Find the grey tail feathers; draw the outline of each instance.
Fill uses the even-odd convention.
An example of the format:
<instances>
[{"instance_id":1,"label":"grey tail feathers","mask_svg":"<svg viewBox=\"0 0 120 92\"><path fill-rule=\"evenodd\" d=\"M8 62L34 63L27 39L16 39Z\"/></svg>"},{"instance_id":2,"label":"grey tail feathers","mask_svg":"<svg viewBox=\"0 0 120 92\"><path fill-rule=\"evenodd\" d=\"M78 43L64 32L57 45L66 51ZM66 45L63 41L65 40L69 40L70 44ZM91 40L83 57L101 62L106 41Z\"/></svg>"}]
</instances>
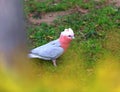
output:
<instances>
[{"instance_id":1,"label":"grey tail feathers","mask_svg":"<svg viewBox=\"0 0 120 92\"><path fill-rule=\"evenodd\" d=\"M28 53L28 57L31 58L43 58L35 54L30 53L29 55Z\"/></svg>"},{"instance_id":2,"label":"grey tail feathers","mask_svg":"<svg viewBox=\"0 0 120 92\"><path fill-rule=\"evenodd\" d=\"M32 58L37 58L47 60L51 60L51 59L47 57L43 57L35 53L31 53L27 55L29 56L27 57Z\"/></svg>"}]
</instances>

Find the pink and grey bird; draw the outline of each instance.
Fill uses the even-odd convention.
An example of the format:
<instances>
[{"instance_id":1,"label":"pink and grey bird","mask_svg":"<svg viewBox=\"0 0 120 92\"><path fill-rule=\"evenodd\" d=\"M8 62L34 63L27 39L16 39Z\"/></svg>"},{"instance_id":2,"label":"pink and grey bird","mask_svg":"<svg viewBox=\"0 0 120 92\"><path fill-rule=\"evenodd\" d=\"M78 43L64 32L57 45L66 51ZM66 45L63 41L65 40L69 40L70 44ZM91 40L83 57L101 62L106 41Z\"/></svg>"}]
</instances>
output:
<instances>
[{"instance_id":1,"label":"pink and grey bird","mask_svg":"<svg viewBox=\"0 0 120 92\"><path fill-rule=\"evenodd\" d=\"M37 58L45 60L52 60L54 66L58 66L56 64L56 59L62 55L66 50L69 46L71 41L72 41L73 38L74 40L74 33L72 29L71 28L67 28L69 29L65 29L62 33L61 31L60 37L56 40L50 42L44 45L38 47L30 51L29 57L32 58Z\"/></svg>"}]
</instances>

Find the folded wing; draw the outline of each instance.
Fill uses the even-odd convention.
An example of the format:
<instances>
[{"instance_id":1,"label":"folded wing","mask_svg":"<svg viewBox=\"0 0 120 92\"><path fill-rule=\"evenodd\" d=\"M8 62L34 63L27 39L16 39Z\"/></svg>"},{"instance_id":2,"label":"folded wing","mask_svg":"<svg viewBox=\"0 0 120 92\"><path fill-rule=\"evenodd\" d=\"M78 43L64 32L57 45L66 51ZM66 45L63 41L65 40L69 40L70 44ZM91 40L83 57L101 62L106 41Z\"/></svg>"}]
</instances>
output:
<instances>
[{"instance_id":1,"label":"folded wing","mask_svg":"<svg viewBox=\"0 0 120 92\"><path fill-rule=\"evenodd\" d=\"M34 58L40 58L46 60L54 60L63 54L64 50L61 46L59 41L57 40L56 40L49 42L49 43L42 46L36 48L30 51L32 52L29 54L29 57Z\"/></svg>"}]
</instances>

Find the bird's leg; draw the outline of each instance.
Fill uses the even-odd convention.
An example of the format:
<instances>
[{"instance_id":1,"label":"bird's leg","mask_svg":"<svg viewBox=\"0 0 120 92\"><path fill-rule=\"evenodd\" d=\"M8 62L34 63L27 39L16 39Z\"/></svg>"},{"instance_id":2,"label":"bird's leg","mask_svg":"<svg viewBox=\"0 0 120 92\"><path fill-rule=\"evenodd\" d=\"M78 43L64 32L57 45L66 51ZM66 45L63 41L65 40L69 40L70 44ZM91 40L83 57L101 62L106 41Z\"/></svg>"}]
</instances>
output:
<instances>
[{"instance_id":1,"label":"bird's leg","mask_svg":"<svg viewBox=\"0 0 120 92\"><path fill-rule=\"evenodd\" d=\"M56 67L57 65L56 64L56 60L52 60L54 66Z\"/></svg>"}]
</instances>

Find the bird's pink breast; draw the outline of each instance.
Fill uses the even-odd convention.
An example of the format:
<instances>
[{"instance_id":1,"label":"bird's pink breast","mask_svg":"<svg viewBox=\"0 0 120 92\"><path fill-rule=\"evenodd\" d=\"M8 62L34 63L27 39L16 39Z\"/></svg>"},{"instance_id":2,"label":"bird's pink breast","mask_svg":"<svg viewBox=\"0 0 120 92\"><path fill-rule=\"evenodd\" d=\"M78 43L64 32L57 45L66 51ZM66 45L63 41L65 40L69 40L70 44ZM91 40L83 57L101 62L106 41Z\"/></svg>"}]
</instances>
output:
<instances>
[{"instance_id":1,"label":"bird's pink breast","mask_svg":"<svg viewBox=\"0 0 120 92\"><path fill-rule=\"evenodd\" d=\"M59 39L61 46L65 51L69 46L69 45L72 39L68 38L67 36L63 36L61 35Z\"/></svg>"}]
</instances>

